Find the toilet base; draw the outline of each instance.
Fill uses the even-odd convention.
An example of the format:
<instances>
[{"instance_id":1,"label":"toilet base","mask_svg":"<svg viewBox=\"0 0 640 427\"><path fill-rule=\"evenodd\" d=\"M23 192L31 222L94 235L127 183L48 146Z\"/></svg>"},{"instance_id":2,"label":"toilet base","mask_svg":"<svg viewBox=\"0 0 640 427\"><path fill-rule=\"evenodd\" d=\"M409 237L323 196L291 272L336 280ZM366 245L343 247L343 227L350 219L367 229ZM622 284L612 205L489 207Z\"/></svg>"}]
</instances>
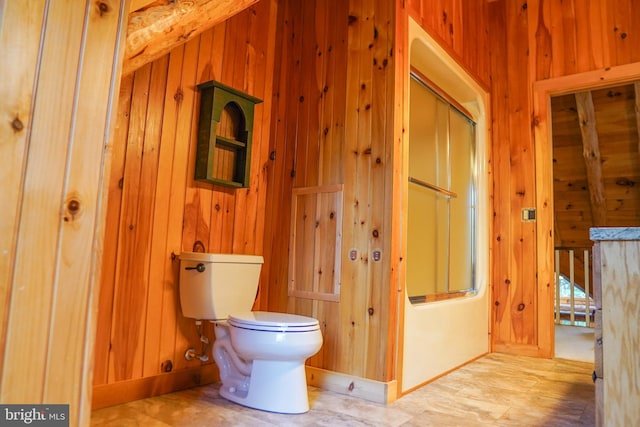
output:
<instances>
[{"instance_id":1,"label":"toilet base","mask_svg":"<svg viewBox=\"0 0 640 427\"><path fill-rule=\"evenodd\" d=\"M275 361L253 360L248 390L238 390L232 386L222 384L219 392L222 397L238 404L256 409L272 412L290 414L300 414L309 411L308 392L307 388L304 361Z\"/></svg>"}]
</instances>

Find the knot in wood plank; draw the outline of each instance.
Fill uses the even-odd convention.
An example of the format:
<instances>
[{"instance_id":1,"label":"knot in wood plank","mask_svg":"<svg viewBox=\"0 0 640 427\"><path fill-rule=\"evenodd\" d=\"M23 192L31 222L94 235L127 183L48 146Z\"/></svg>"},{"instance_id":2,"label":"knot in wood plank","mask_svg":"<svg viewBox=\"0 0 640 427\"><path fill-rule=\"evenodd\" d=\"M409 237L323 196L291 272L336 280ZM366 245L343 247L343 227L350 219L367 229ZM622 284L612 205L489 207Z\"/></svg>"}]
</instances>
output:
<instances>
[{"instance_id":1,"label":"knot in wood plank","mask_svg":"<svg viewBox=\"0 0 640 427\"><path fill-rule=\"evenodd\" d=\"M104 1L100 1L98 4L98 8L100 17L101 17L106 14L111 10L110 6L105 2Z\"/></svg>"},{"instance_id":2,"label":"knot in wood plank","mask_svg":"<svg viewBox=\"0 0 640 427\"><path fill-rule=\"evenodd\" d=\"M22 121L17 117L15 117L13 121L12 120L11 125L14 130L14 131L19 132L23 130L24 129L24 125Z\"/></svg>"},{"instance_id":3,"label":"knot in wood plank","mask_svg":"<svg viewBox=\"0 0 640 427\"><path fill-rule=\"evenodd\" d=\"M66 222L72 221L78 218L81 212L81 204L79 200L75 197L70 197L65 204L65 213L63 219Z\"/></svg>"}]
</instances>

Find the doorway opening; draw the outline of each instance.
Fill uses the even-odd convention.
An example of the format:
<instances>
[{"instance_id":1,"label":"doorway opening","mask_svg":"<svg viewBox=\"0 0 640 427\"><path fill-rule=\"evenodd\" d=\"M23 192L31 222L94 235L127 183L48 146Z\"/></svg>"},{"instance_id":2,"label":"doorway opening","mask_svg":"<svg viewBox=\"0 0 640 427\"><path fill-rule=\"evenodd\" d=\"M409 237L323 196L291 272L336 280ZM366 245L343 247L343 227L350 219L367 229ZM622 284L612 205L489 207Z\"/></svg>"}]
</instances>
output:
<instances>
[{"instance_id":1,"label":"doorway opening","mask_svg":"<svg viewBox=\"0 0 640 427\"><path fill-rule=\"evenodd\" d=\"M589 229L593 227L614 226L640 226L640 116L638 112L640 103L640 63L617 67L537 82L534 86L534 115L538 120L535 126L538 230L539 327L541 336L549 335L548 357L562 357L564 345L570 341L557 324L583 322L588 327L592 326L594 312L597 308L593 299ZM557 291L544 293L545 284L559 283L566 278L571 284L568 299ZM569 310L564 302L573 307L574 313ZM584 292L585 297L581 299L580 292Z\"/></svg>"}]
</instances>

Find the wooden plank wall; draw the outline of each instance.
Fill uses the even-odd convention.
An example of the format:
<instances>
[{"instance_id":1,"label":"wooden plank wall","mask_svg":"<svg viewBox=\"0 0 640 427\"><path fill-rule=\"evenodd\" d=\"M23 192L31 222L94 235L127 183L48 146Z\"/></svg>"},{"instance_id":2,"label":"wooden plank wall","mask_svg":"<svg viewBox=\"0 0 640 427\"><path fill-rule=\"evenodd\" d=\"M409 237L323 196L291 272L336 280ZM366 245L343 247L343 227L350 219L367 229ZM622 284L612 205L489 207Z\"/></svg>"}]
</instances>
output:
<instances>
[{"instance_id":1,"label":"wooden plank wall","mask_svg":"<svg viewBox=\"0 0 640 427\"><path fill-rule=\"evenodd\" d=\"M547 308L553 284L545 261L538 258L536 269L534 261L539 253L543 256L552 251L552 219L540 215L535 226L520 222L520 208L536 206L535 191L543 191L538 199L552 201L551 188L536 189L536 183L546 182L544 177L536 177L533 134L538 118L533 117L532 86L535 81L576 74L640 61L640 51L635 48L640 40L640 12L632 0L605 1L601 0L556 2L551 0L535 0L526 2L498 1L489 2L489 29L505 28L505 31L490 31L493 133L494 207L492 272L493 306L493 348L497 351L552 356L551 317ZM546 314L538 318L539 310Z\"/></svg>"},{"instance_id":2,"label":"wooden plank wall","mask_svg":"<svg viewBox=\"0 0 640 427\"><path fill-rule=\"evenodd\" d=\"M0 86L0 157L3 161L0 198L0 327L0 396L4 404L66 403L70 405L69 425L88 425L90 414L90 389L96 304L104 226L103 204L104 172L108 170L111 114L117 95L122 54L118 41L123 35L128 1L111 0L78 2L53 2L10 0L0 5L0 72L2 79Z\"/></svg>"},{"instance_id":3,"label":"wooden plank wall","mask_svg":"<svg viewBox=\"0 0 640 427\"><path fill-rule=\"evenodd\" d=\"M423 28L474 78L488 91L490 84L490 63L488 55L488 36L489 32L488 15L488 1L438 0L406 0L406 7L409 14ZM492 27L492 32L497 33L501 32Z\"/></svg>"},{"instance_id":4,"label":"wooden plank wall","mask_svg":"<svg viewBox=\"0 0 640 427\"><path fill-rule=\"evenodd\" d=\"M393 63L395 8L402 4L379 0L351 2L319 1L287 1L278 3L276 18L274 2L261 2L247 12L206 33L122 81L114 165L110 183L107 241L95 370L95 386L104 400L115 393L110 385L135 383L143 394L170 390L172 386L159 384L165 370L182 372L199 363L183 361L184 349L198 342L192 323L180 317L176 289L177 264L171 256L200 242L210 252L261 253L265 256L258 307L274 311L285 311L316 316L323 324L324 346L309 364L327 369L382 381L395 379L395 363L398 298L397 276L399 259L391 261L394 212L389 206L398 202L394 187L394 169L401 129L394 127L394 105L403 105L396 99ZM212 77L265 100L260 106L254 143L253 184L248 192L196 184L191 181L196 97L193 86ZM321 186L344 184L341 284L340 303L287 297L292 188ZM373 249L381 250L382 261L371 261ZM345 258L352 248L358 253L355 262ZM250 65L244 73L237 72L242 63ZM249 24L248 42L241 36ZM207 379L211 373L193 368ZM270 131L266 124L270 113L273 117ZM270 76L274 79L272 100Z\"/></svg>"},{"instance_id":5,"label":"wooden plank wall","mask_svg":"<svg viewBox=\"0 0 640 427\"><path fill-rule=\"evenodd\" d=\"M96 349L94 384L96 391L95 407L116 403L113 390L126 390L129 400L213 380L212 361L203 369L200 361L185 361L184 352L191 346L200 352L200 343L193 320L181 317L178 296L178 255L183 251L200 250L216 253L262 254L265 219L266 187L275 35L276 1L264 0L198 36L154 62L146 65L122 80L119 102L112 172L109 178L109 198ZM255 107L250 188L238 189L193 181L199 98L196 85L214 79L265 101ZM205 333L213 340L212 326L205 324ZM179 376L190 368L194 375ZM175 372L174 377L162 373ZM118 384L127 384L126 388L119 388Z\"/></svg>"},{"instance_id":6,"label":"wooden plank wall","mask_svg":"<svg viewBox=\"0 0 640 427\"><path fill-rule=\"evenodd\" d=\"M263 305L272 311L287 311L317 317L321 322L324 341L322 350L308 361L312 366L382 381L394 379L397 290L389 279L392 210L388 209L393 193L393 52L394 2L379 0L351 1L331 0L289 1L280 2L278 20L277 57L283 59L275 65L273 124L271 134L271 151L275 158L270 169L265 232L265 254L270 254L270 263L264 267L268 270L268 293L262 293ZM291 220L291 197L293 188L344 184L341 284L340 302L288 297L289 232ZM374 262L370 256L374 249L381 249L383 259ZM349 260L348 255L353 248L356 260Z\"/></svg>"},{"instance_id":7,"label":"wooden plank wall","mask_svg":"<svg viewBox=\"0 0 640 427\"><path fill-rule=\"evenodd\" d=\"M508 36L501 32L489 32L491 47L493 140L492 165L494 173L493 186L492 287L493 301L493 336L494 350L503 350L507 347L517 353L537 352L537 315L535 275L536 223L521 221L521 208L535 207L535 175L533 142L529 134L521 135L527 130L530 120L527 106L530 102L529 81L527 76L528 44L526 26L528 9L520 3L506 2L505 12L498 13L496 3L490 5L492 28L504 28ZM525 64L521 73L511 71L512 64ZM509 70L508 76L496 74L496 70Z\"/></svg>"},{"instance_id":8,"label":"wooden plank wall","mask_svg":"<svg viewBox=\"0 0 640 427\"><path fill-rule=\"evenodd\" d=\"M399 1L394 5L386 1L343 2L335 1L282 2L279 10L278 57L289 59L275 64L274 105L271 145L275 160L270 171L264 251L273 255L268 266L268 293L262 293L263 306L273 311L286 311L315 316L323 326L324 346L309 362L312 366L382 381L394 380L399 288L397 281L401 276L400 226L392 230L402 216L390 206L400 206L397 160L401 159L401 145L392 142L401 140L401 118L393 110L402 106L402 78L391 69L399 64L393 49L407 50L407 45L393 39L396 22L406 30L407 13ZM341 281L341 296L339 303L289 297L287 293L291 194L293 188L337 184L344 183L344 206ZM484 2L471 5L453 0L437 7L426 2L412 1L408 8L472 73L484 86L488 86L489 60L478 52L487 52L486 21L477 20L478 13L487 16L488 9ZM436 17L448 14L454 23L447 23L445 32ZM381 249L383 256L380 262L372 261L371 254L374 249ZM474 35L471 44L462 44L463 33ZM353 249L357 260L352 261L347 257ZM403 15L397 21L395 13Z\"/></svg>"},{"instance_id":9,"label":"wooden plank wall","mask_svg":"<svg viewBox=\"0 0 640 427\"><path fill-rule=\"evenodd\" d=\"M601 0L573 1L559 3L551 0L536 0L528 2L528 39L531 50L530 63L530 74L533 81L576 74L602 68L640 62L640 51L636 48L640 35L640 11L635 0L619 0L611 1Z\"/></svg>"}]
</instances>

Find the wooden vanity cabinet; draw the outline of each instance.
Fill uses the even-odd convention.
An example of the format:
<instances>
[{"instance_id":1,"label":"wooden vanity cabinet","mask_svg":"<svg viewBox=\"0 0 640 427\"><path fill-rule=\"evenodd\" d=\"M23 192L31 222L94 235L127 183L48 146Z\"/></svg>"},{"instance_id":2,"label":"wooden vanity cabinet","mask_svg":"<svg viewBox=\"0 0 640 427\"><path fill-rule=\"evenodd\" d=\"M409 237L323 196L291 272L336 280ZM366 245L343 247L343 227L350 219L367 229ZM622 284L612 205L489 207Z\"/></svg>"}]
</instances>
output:
<instances>
[{"instance_id":1,"label":"wooden vanity cabinet","mask_svg":"<svg viewBox=\"0 0 640 427\"><path fill-rule=\"evenodd\" d=\"M594 376L596 392L596 426L617 427L640 426L640 228L591 228L589 237L594 241L593 254L593 267L594 297L596 305L595 328L595 365Z\"/></svg>"}]
</instances>

